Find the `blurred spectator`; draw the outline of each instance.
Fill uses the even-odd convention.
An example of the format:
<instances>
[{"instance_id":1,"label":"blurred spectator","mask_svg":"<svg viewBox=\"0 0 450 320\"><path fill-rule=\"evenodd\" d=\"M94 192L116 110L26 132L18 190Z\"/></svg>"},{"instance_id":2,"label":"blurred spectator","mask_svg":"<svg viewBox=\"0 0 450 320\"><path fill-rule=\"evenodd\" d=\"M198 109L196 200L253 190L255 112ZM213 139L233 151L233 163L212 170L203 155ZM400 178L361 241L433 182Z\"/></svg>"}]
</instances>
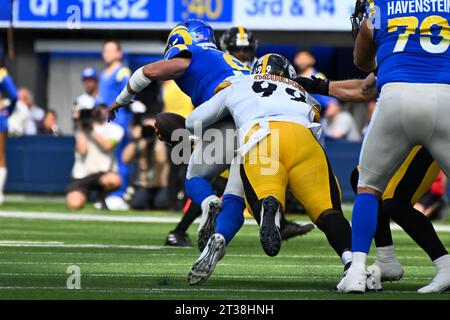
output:
<instances>
[{"instance_id":1,"label":"blurred spectator","mask_svg":"<svg viewBox=\"0 0 450 320\"><path fill-rule=\"evenodd\" d=\"M423 196L415 206L415 210L416 209L421 212L432 220L446 220L446 192L448 181L447 176L441 171L426 194Z\"/></svg>"},{"instance_id":2,"label":"blurred spectator","mask_svg":"<svg viewBox=\"0 0 450 320\"><path fill-rule=\"evenodd\" d=\"M122 156L124 163L130 164L131 162L135 161L137 165L137 174L134 182L127 190L125 197L130 203L131 209L145 210L158 208L159 209L168 207L167 198L168 172L169 168L167 156L167 152L165 144L156 138L154 127L155 119L151 118L141 118L141 116L137 116L132 127L132 140L125 148Z\"/></svg>"},{"instance_id":3,"label":"blurred spectator","mask_svg":"<svg viewBox=\"0 0 450 320\"><path fill-rule=\"evenodd\" d=\"M164 112L170 112L178 114L186 118L190 115L194 108L194 107L189 96L186 95L178 86L175 81L171 80L167 81L164 81L162 88L162 97L164 105Z\"/></svg>"},{"instance_id":4,"label":"blurred spectator","mask_svg":"<svg viewBox=\"0 0 450 320\"><path fill-rule=\"evenodd\" d=\"M121 181L120 177L117 173L117 164L115 159L114 152L119 142L122 138L124 134L124 130L116 124L105 122L107 111L106 106L100 106L94 109L84 109L80 111L80 118L75 136L76 141L75 158L75 162L72 171L72 181L67 190L66 203L68 208L74 210L81 209L87 201L91 192L97 192L102 199L110 192L119 188Z\"/></svg>"},{"instance_id":5,"label":"blurred spectator","mask_svg":"<svg viewBox=\"0 0 450 320\"><path fill-rule=\"evenodd\" d=\"M28 107L21 101L17 101L13 113L9 116L8 121L8 134L11 136L20 136L25 134L26 125L30 121L31 117L30 111Z\"/></svg>"},{"instance_id":6,"label":"blurred spectator","mask_svg":"<svg viewBox=\"0 0 450 320\"><path fill-rule=\"evenodd\" d=\"M126 67L122 63L123 54L121 45L118 41L110 40L104 42L102 56L107 68L102 72L99 81L99 92L98 101L109 106L113 103L124 87L126 86L131 75L131 71ZM116 150L116 159L118 163L122 184L120 188L109 196L110 210L126 210L128 206L123 198L128 185L130 172L129 166L122 161L122 153L129 141L129 132L127 133L130 124L133 118L132 114L128 108L121 108L116 115L115 123L122 127L125 133Z\"/></svg>"},{"instance_id":7,"label":"blurred spectator","mask_svg":"<svg viewBox=\"0 0 450 320\"><path fill-rule=\"evenodd\" d=\"M56 111L50 109L46 111L42 124L42 125L39 129L39 134L50 135L56 136L60 135L59 129L57 123L57 115Z\"/></svg>"},{"instance_id":8,"label":"blurred spectator","mask_svg":"<svg viewBox=\"0 0 450 320\"><path fill-rule=\"evenodd\" d=\"M165 81L162 87L162 98L164 105L164 111L176 113L186 118L187 118L194 108L190 99L177 85L174 81ZM171 161L169 161L170 165L169 184L169 188L168 193L171 198L170 205L172 210L180 210L183 206L183 201L185 197L184 188L187 165L184 164L176 165Z\"/></svg>"},{"instance_id":9,"label":"blurred spectator","mask_svg":"<svg viewBox=\"0 0 450 320\"><path fill-rule=\"evenodd\" d=\"M4 201L4 196L3 192L6 181L7 175L6 147L8 132L8 118L12 113L16 105L17 97L17 91L14 83L3 64L3 61L0 54L0 205L2 205ZM4 97L8 97L10 99L4 99Z\"/></svg>"},{"instance_id":10,"label":"blurred spectator","mask_svg":"<svg viewBox=\"0 0 450 320\"><path fill-rule=\"evenodd\" d=\"M82 109L92 109L96 104L99 92L98 77L97 72L93 67L88 67L82 70L81 77L82 81L85 92L76 99L75 108L75 112Z\"/></svg>"},{"instance_id":11,"label":"blurred spectator","mask_svg":"<svg viewBox=\"0 0 450 320\"><path fill-rule=\"evenodd\" d=\"M315 69L316 60L312 52L306 49L301 49L297 51L294 60L294 64L297 69L299 76L310 78L315 77L323 79L326 79L326 76L321 72ZM319 95L315 94L316 95L312 95L320 104L322 108L322 113L325 111L329 104L336 101L336 99L326 96Z\"/></svg>"},{"instance_id":12,"label":"blurred spectator","mask_svg":"<svg viewBox=\"0 0 450 320\"><path fill-rule=\"evenodd\" d=\"M325 112L325 119L323 122L323 126L324 132L326 136L333 139L344 140L352 142L359 142L361 139L361 135L357 128L356 124L352 116L349 112L343 110L343 105L336 101L329 104L327 109Z\"/></svg>"},{"instance_id":13,"label":"blurred spectator","mask_svg":"<svg viewBox=\"0 0 450 320\"><path fill-rule=\"evenodd\" d=\"M24 133L26 135L36 135L38 131L38 128L41 124L45 114L44 110L34 104L34 98L30 90L26 88L20 88L18 92L18 100L24 105L28 108L29 113L28 118L25 124Z\"/></svg>"}]
</instances>

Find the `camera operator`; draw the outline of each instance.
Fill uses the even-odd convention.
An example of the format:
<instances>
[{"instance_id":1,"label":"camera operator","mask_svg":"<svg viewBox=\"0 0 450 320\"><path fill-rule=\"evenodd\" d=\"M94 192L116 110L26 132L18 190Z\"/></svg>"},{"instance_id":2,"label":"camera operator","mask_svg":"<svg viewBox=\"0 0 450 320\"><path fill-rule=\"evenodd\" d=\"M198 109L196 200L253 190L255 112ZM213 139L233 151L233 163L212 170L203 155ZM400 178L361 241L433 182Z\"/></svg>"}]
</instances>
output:
<instances>
[{"instance_id":1,"label":"camera operator","mask_svg":"<svg viewBox=\"0 0 450 320\"><path fill-rule=\"evenodd\" d=\"M169 167L167 156L167 152L165 144L156 138L154 126L155 119L136 114L133 122L132 133L133 140L127 145L122 154L122 159L124 163L129 164L135 160L137 167L137 171L134 182L128 189L125 198L130 204L131 208L141 210L147 210L156 208L161 209L167 206L167 191Z\"/></svg>"},{"instance_id":2,"label":"camera operator","mask_svg":"<svg viewBox=\"0 0 450 320\"><path fill-rule=\"evenodd\" d=\"M72 171L72 181L67 189L66 204L69 209L76 210L80 209L84 206L92 192L95 192L103 198L110 192L119 188L121 183L120 177L117 173L117 165L114 155L115 148L124 135L124 130L119 126L113 123L106 123L106 117L107 111L106 106L101 105L91 109L83 109L79 111L79 115L76 124L76 131L75 138L76 142L75 151L75 162Z\"/></svg>"}]
</instances>

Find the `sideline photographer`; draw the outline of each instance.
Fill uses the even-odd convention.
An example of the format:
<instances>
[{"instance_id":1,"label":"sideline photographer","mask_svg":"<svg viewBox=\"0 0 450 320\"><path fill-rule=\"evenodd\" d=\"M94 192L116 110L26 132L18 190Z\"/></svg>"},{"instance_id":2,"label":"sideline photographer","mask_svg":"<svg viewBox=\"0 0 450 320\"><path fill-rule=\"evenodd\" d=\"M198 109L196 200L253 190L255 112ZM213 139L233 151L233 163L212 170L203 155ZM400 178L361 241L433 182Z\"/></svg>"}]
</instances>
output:
<instances>
[{"instance_id":1,"label":"sideline photographer","mask_svg":"<svg viewBox=\"0 0 450 320\"><path fill-rule=\"evenodd\" d=\"M122 154L122 159L124 163L129 164L134 161L136 162L136 173L134 181L128 189L125 198L130 204L131 208L139 210L147 210L157 208L159 209L168 207L167 194L168 178L169 168L166 147L164 143L156 138L154 126L155 119L135 114L132 130L132 141L127 145Z\"/></svg>"},{"instance_id":2,"label":"sideline photographer","mask_svg":"<svg viewBox=\"0 0 450 320\"><path fill-rule=\"evenodd\" d=\"M124 130L119 126L113 123L106 123L106 117L107 111L106 106L101 105L91 109L83 109L79 111L78 119L76 121L76 131L75 138L76 142L75 151L75 162L72 171L72 181L67 189L66 204L69 209L76 210L81 209L88 200L91 193L95 192L103 199L109 193L119 188L121 183L120 177L117 173L117 165L114 155L115 148L124 135Z\"/></svg>"}]
</instances>

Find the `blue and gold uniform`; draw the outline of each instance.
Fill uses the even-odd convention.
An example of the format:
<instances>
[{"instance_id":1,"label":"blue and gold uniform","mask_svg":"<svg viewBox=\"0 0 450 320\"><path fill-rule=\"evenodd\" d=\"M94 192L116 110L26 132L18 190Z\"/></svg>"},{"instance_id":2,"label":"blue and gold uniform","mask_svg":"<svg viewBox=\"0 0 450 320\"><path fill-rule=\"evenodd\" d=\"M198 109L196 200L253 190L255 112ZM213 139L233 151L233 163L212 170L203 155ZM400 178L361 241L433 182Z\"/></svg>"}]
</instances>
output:
<instances>
[{"instance_id":1,"label":"blue and gold uniform","mask_svg":"<svg viewBox=\"0 0 450 320\"><path fill-rule=\"evenodd\" d=\"M11 101L8 107L0 110L0 132L7 132L8 128L7 119L12 113L14 109L17 99L17 91L13 81L11 77L7 72L6 68L0 68L0 93L7 93L7 95Z\"/></svg>"},{"instance_id":2,"label":"blue and gold uniform","mask_svg":"<svg viewBox=\"0 0 450 320\"><path fill-rule=\"evenodd\" d=\"M99 96L97 99L97 103L102 103L109 105L113 102L127 84L130 78L131 74L130 70L126 67L121 65L112 72L113 73L108 74L104 71L101 75L99 81ZM122 161L122 153L129 141L129 135L125 134L123 138L116 149L115 153L119 168L119 175L121 176L122 182L120 189L114 192L113 195L121 196L125 193L128 183L130 171L129 166ZM118 111L115 122L123 128L127 132L133 117L132 113L127 108L123 108Z\"/></svg>"},{"instance_id":3,"label":"blue and gold uniform","mask_svg":"<svg viewBox=\"0 0 450 320\"><path fill-rule=\"evenodd\" d=\"M450 16L450 3L446 1L437 1L421 0L417 1L401 0L369 0L368 16L374 23L374 37L377 47L377 61L379 67L377 85L379 92L385 84L394 82L413 83L450 84L450 71L448 67L450 63L450 28L449 24Z\"/></svg>"},{"instance_id":4,"label":"blue and gold uniform","mask_svg":"<svg viewBox=\"0 0 450 320\"><path fill-rule=\"evenodd\" d=\"M232 56L215 48L206 46L183 44L179 44L172 47L167 51L164 58L167 60L177 57L187 57L191 59L190 65L181 77L176 80L177 85L189 96L190 96L195 107L200 105L211 98L223 80L230 76L237 75L246 75L250 73L250 70L238 60Z\"/></svg>"}]
</instances>

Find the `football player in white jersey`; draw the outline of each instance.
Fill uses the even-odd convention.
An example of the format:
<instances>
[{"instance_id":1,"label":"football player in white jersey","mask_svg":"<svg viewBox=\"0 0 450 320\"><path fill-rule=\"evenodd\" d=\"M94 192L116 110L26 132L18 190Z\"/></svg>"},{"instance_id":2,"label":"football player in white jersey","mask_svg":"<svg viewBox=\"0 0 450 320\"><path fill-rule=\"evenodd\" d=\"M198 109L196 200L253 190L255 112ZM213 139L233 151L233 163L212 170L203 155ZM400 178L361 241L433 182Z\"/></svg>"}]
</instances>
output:
<instances>
[{"instance_id":1,"label":"football player in white jersey","mask_svg":"<svg viewBox=\"0 0 450 320\"><path fill-rule=\"evenodd\" d=\"M281 244L279 220L285 206L285 194L288 187L305 208L312 221L325 233L330 244L342 260L346 270L350 265L351 227L343 215L341 208L341 197L339 185L334 175L324 151L317 140L322 127L317 122L320 112L320 108L301 86L292 80L296 75L293 67L286 58L275 54L269 54L259 59L254 66L252 75L227 78L221 86L222 90L195 110L186 121L186 126L194 135L230 114L240 132L238 155L241 159L239 166L231 166L239 169L243 181L247 206L254 216L260 226L260 240L267 255L274 256L278 254ZM189 284L197 284L203 282L211 275L216 263L225 255L225 245L223 241L213 241L214 248L205 251L194 264L189 275ZM211 237L221 238L218 233Z\"/></svg>"}]
</instances>

